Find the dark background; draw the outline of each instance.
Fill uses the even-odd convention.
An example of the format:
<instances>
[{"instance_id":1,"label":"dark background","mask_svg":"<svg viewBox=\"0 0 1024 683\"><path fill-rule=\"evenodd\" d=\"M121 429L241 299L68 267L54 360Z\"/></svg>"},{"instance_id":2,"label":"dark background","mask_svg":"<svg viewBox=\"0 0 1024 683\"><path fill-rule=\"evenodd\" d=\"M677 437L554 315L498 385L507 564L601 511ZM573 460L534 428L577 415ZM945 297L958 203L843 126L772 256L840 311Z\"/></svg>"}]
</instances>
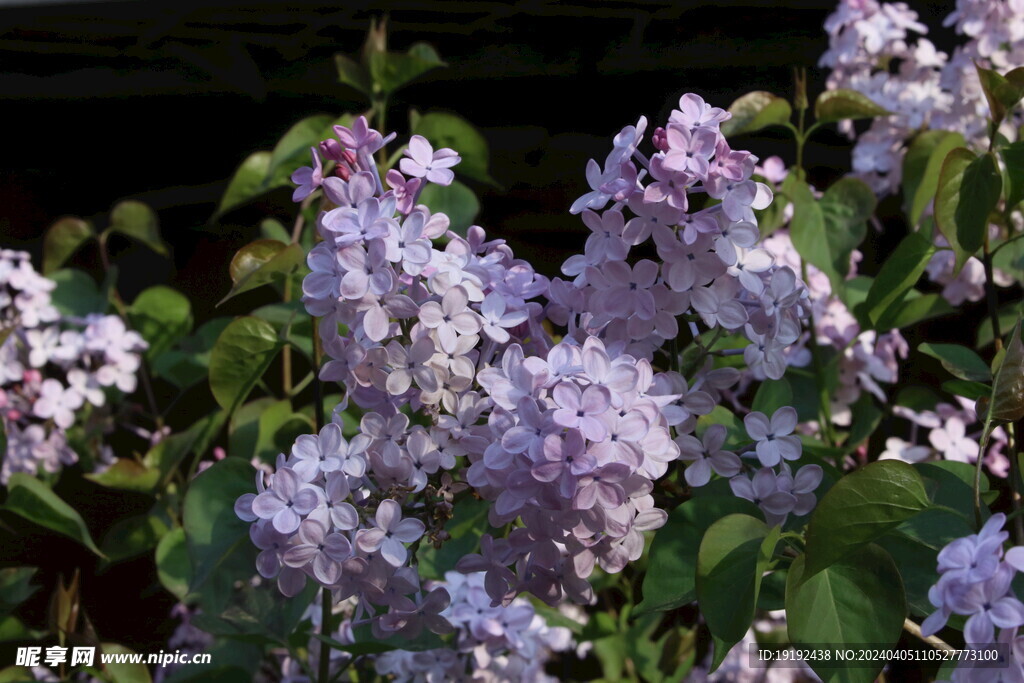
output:
<instances>
[{"instance_id":1,"label":"dark background","mask_svg":"<svg viewBox=\"0 0 1024 683\"><path fill-rule=\"evenodd\" d=\"M117 237L110 243L121 272L120 289L126 301L151 284L169 283L192 299L197 321L252 310L252 300L242 297L215 312L212 306L231 288L226 268L234 251L254 237L259 218L269 212L289 224L294 211L288 190L275 191L254 210L233 212L217 225L208 222L231 174L250 152L271 148L295 120L313 114L364 110L368 103L337 81L331 55L358 52L372 17L389 16L391 49L403 50L416 41L430 42L450 66L430 73L393 99L390 120L404 133L406 108L454 110L480 127L491 146L491 172L501 189L475 185L483 207L477 222L551 276L565 257L581 249L585 228L566 210L587 189L583 171L588 158L604 159L613 134L642 114L660 123L684 92L697 92L715 106L726 107L738 96L755 88L790 95L793 66L808 66L811 98L822 89L826 74L814 68L828 41L821 24L836 5L831 2L744 0L711 4L647 1L416 2L315 4L307 2L138 2L13 4L0 5L0 108L4 129L0 168L0 245L30 249L38 265L43 231L58 217L71 214L103 222L108 209L120 199L137 198L158 210L164 239L173 247L170 261ZM152 561L145 557L96 575L86 569L82 599L101 636L144 652L160 650L174 624L167 617L173 599L154 585ZM39 578L51 587L58 571L96 562L71 542L43 533L14 549L5 535L0 560L49 557ZM813 178L823 182L849 166L849 142L824 130L807 149ZM124 515L130 497L97 486L72 500L101 537L104 521ZM911 2L940 48L949 48L953 33L940 25L953 4ZM768 132L736 143L763 158L775 153L792 162L794 145L786 138ZM874 273L873 255L887 248L871 230L863 269ZM86 250L73 265L96 271L96 255ZM33 601L39 613L45 609L45 596Z\"/></svg>"}]
</instances>

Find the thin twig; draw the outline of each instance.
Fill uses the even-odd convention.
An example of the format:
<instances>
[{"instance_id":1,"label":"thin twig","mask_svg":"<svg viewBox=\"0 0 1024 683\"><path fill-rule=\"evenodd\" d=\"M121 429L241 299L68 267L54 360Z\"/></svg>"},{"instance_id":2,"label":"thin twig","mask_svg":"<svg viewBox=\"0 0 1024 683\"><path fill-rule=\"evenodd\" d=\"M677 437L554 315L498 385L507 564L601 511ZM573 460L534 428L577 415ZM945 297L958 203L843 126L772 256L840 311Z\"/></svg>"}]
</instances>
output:
<instances>
[{"instance_id":1,"label":"thin twig","mask_svg":"<svg viewBox=\"0 0 1024 683\"><path fill-rule=\"evenodd\" d=\"M940 650L952 652L956 650L947 643L936 636L923 636L919 625L907 618L904 622L903 628L912 635Z\"/></svg>"}]
</instances>

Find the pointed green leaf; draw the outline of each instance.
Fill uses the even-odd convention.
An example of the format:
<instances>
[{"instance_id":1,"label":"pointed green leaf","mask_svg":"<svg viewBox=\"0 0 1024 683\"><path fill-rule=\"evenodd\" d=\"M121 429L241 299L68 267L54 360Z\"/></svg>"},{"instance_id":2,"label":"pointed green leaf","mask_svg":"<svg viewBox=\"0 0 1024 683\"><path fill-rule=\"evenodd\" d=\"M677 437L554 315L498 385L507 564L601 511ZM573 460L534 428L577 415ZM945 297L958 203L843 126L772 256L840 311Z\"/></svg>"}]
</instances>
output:
<instances>
[{"instance_id":1,"label":"pointed green leaf","mask_svg":"<svg viewBox=\"0 0 1024 683\"><path fill-rule=\"evenodd\" d=\"M838 481L820 501L811 518L807 534L807 576L813 575L863 547L884 533L928 507L929 502L921 476L907 463L894 460L881 460L848 474Z\"/></svg>"},{"instance_id":2,"label":"pointed green leaf","mask_svg":"<svg viewBox=\"0 0 1024 683\"><path fill-rule=\"evenodd\" d=\"M956 256L955 274L959 272L965 262L981 247L988 224L989 213L995 208L1001 193L1002 179L993 155L987 154L977 157L965 148L958 148L950 152L943 164L936 196L935 211L936 226L952 247Z\"/></svg>"},{"instance_id":3,"label":"pointed green leaf","mask_svg":"<svg viewBox=\"0 0 1024 683\"><path fill-rule=\"evenodd\" d=\"M8 482L8 494L6 502L0 508L18 515L29 521L71 538L77 541L99 556L104 557L94 542L82 517L69 505L41 481L25 473L13 473Z\"/></svg>"},{"instance_id":4,"label":"pointed green leaf","mask_svg":"<svg viewBox=\"0 0 1024 683\"><path fill-rule=\"evenodd\" d=\"M132 303L128 310L128 317L133 329L140 333L149 345L145 353L146 358L151 361L168 350L177 342L191 332L193 321L191 305L187 297L175 290L165 286L159 285L143 290Z\"/></svg>"},{"instance_id":5,"label":"pointed green leaf","mask_svg":"<svg viewBox=\"0 0 1024 683\"><path fill-rule=\"evenodd\" d=\"M732 646L744 637L752 623L762 577L767 568L780 534L780 528L769 529L763 521L744 514L733 514L720 519L708 528L701 542L697 558L696 587L699 604L709 629L716 640L712 672L716 669Z\"/></svg>"},{"instance_id":6,"label":"pointed green leaf","mask_svg":"<svg viewBox=\"0 0 1024 683\"><path fill-rule=\"evenodd\" d=\"M770 416L778 409L784 406L792 405L792 392L789 382L784 378L776 380L765 379L757 389L751 409Z\"/></svg>"},{"instance_id":7,"label":"pointed green leaf","mask_svg":"<svg viewBox=\"0 0 1024 683\"><path fill-rule=\"evenodd\" d=\"M79 317L83 317L95 313L105 313L107 309L107 303L105 298L100 292L95 281L90 275L82 271L73 269L62 269L50 274L49 278L56 283L56 287L51 293L51 301L61 314Z\"/></svg>"},{"instance_id":8,"label":"pointed green leaf","mask_svg":"<svg viewBox=\"0 0 1024 683\"><path fill-rule=\"evenodd\" d=\"M794 214L791 224L791 238L795 247L802 257L828 276L835 292L843 292L845 279L850 269L850 257L853 251L864 239L867 228L866 223L873 213L877 201L871 189L861 181L853 178L843 178L832 185L819 201L815 199L806 183L793 177L791 182L788 177L782 189L794 203Z\"/></svg>"},{"instance_id":9,"label":"pointed green leaf","mask_svg":"<svg viewBox=\"0 0 1024 683\"><path fill-rule=\"evenodd\" d=\"M73 217L66 217L55 222L46 232L43 245L43 274L47 275L59 268L86 242L95 236L92 226L86 221Z\"/></svg>"},{"instance_id":10,"label":"pointed green leaf","mask_svg":"<svg viewBox=\"0 0 1024 683\"><path fill-rule=\"evenodd\" d=\"M192 573L185 532L184 528L178 527L169 532L160 539L155 551L155 559L157 574L161 584L180 601L184 602L188 594L192 578Z\"/></svg>"},{"instance_id":11,"label":"pointed green leaf","mask_svg":"<svg viewBox=\"0 0 1024 683\"><path fill-rule=\"evenodd\" d=\"M899 571L888 553L877 545L872 544L818 572L809 572L805 564L806 554L796 558L789 571L786 593L786 610L789 638L795 645L826 644L841 648L862 646L866 643L885 643L895 645L899 639L907 610L905 594ZM864 662L852 662L848 668L816 667L814 662L809 662L825 682L872 683L886 662L879 661L867 667Z\"/></svg>"},{"instance_id":12,"label":"pointed green leaf","mask_svg":"<svg viewBox=\"0 0 1024 683\"><path fill-rule=\"evenodd\" d=\"M302 265L305 255L302 248L297 244L284 244L275 240L257 240L239 250L234 256L230 265L230 275L234 284L230 291L217 305L221 305L237 295L270 283L277 278L284 278L294 272Z\"/></svg>"},{"instance_id":13,"label":"pointed green leaf","mask_svg":"<svg viewBox=\"0 0 1024 683\"><path fill-rule=\"evenodd\" d=\"M925 342L919 345L918 350L924 354L940 360L942 367L959 379L980 382L987 382L992 379L988 365L972 349L954 344L934 344Z\"/></svg>"},{"instance_id":14,"label":"pointed green leaf","mask_svg":"<svg viewBox=\"0 0 1024 683\"><path fill-rule=\"evenodd\" d=\"M633 610L633 617L657 611L671 610L694 601L696 597L696 568L698 551L705 532L713 523L729 514L740 513L751 515L759 514L758 508L749 501L730 496L710 496L691 499L671 511L665 526L658 530L651 545L647 571L642 584L643 601Z\"/></svg>"},{"instance_id":15,"label":"pointed green leaf","mask_svg":"<svg viewBox=\"0 0 1024 683\"><path fill-rule=\"evenodd\" d=\"M234 511L234 504L237 498L246 493L255 493L255 471L249 462L236 458L228 458L211 465L191 482L183 504L183 521L192 572L190 591L208 593L212 602L221 602L227 598L225 589L230 589L237 577L253 570L256 551L249 537L249 524L238 518Z\"/></svg>"},{"instance_id":16,"label":"pointed green leaf","mask_svg":"<svg viewBox=\"0 0 1024 683\"><path fill-rule=\"evenodd\" d=\"M161 238L156 213L148 206L138 201L126 200L115 205L111 211L110 218L110 230L121 234L143 243L155 252L166 256L169 252L167 246Z\"/></svg>"},{"instance_id":17,"label":"pointed green leaf","mask_svg":"<svg viewBox=\"0 0 1024 683\"><path fill-rule=\"evenodd\" d=\"M372 95L372 88L370 80L370 76L366 69L356 61L341 53L334 54L335 65L338 75L339 82L347 85L368 96Z\"/></svg>"},{"instance_id":18,"label":"pointed green leaf","mask_svg":"<svg viewBox=\"0 0 1024 683\"><path fill-rule=\"evenodd\" d=\"M247 157L235 172L231 179L219 205L216 215L217 217L252 200L268 189L264 185L264 179L268 176L272 155L270 151L258 151Z\"/></svg>"},{"instance_id":19,"label":"pointed green leaf","mask_svg":"<svg viewBox=\"0 0 1024 683\"><path fill-rule=\"evenodd\" d=\"M853 90L843 89L836 89L823 91L818 97L815 103L815 117L820 122L834 122L846 119L859 119L890 115L892 113L880 106L861 93Z\"/></svg>"},{"instance_id":20,"label":"pointed green leaf","mask_svg":"<svg viewBox=\"0 0 1024 683\"><path fill-rule=\"evenodd\" d=\"M868 318L876 324L890 308L894 308L900 304L923 273L934 252L934 245L920 233L912 233L906 236L888 257L874 280L868 293L865 305Z\"/></svg>"},{"instance_id":21,"label":"pointed green leaf","mask_svg":"<svg viewBox=\"0 0 1024 683\"><path fill-rule=\"evenodd\" d=\"M772 125L781 125L789 122L792 112L789 102L766 91L753 91L742 96L732 103L729 108L732 117L721 124L721 131L723 135L729 138L746 133L752 133Z\"/></svg>"},{"instance_id":22,"label":"pointed green leaf","mask_svg":"<svg viewBox=\"0 0 1024 683\"><path fill-rule=\"evenodd\" d=\"M923 132L915 137L904 158L903 167L903 179L904 209L907 214L911 226L917 226L925 210L934 199L943 162L951 150L966 145L963 134L947 131L936 130Z\"/></svg>"},{"instance_id":23,"label":"pointed green leaf","mask_svg":"<svg viewBox=\"0 0 1024 683\"><path fill-rule=\"evenodd\" d=\"M389 95L430 70L445 65L434 50L426 44L421 43L413 46L407 53L385 52L376 51L369 54L369 69L374 93Z\"/></svg>"},{"instance_id":24,"label":"pointed green leaf","mask_svg":"<svg viewBox=\"0 0 1024 683\"><path fill-rule=\"evenodd\" d=\"M243 317L231 322L219 336L210 356L209 379L211 390L219 405L231 413L242 403L276 356L282 344L272 326L265 321L254 317Z\"/></svg>"}]
</instances>

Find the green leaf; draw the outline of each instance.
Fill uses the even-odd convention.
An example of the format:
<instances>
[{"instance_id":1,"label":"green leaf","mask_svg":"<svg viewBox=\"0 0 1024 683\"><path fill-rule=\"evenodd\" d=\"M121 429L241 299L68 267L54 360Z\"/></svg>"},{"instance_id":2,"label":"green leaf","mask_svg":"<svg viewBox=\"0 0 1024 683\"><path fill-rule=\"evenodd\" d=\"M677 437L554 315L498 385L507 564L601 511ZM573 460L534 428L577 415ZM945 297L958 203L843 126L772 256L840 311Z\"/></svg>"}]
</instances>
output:
<instances>
[{"instance_id":1,"label":"green leaf","mask_svg":"<svg viewBox=\"0 0 1024 683\"><path fill-rule=\"evenodd\" d=\"M154 374L167 380L179 388L184 390L206 377L211 353L217 339L232 320L225 317L210 320L203 324L191 335L181 340L177 349L173 349L154 359Z\"/></svg>"},{"instance_id":2,"label":"green leaf","mask_svg":"<svg viewBox=\"0 0 1024 683\"><path fill-rule=\"evenodd\" d=\"M219 336L210 356L209 377L211 390L219 405L231 413L243 402L276 356L282 345L272 326L265 321L254 317L243 317L231 322Z\"/></svg>"},{"instance_id":3,"label":"green leaf","mask_svg":"<svg viewBox=\"0 0 1024 683\"><path fill-rule=\"evenodd\" d=\"M473 191L456 180L450 186L443 186L432 183L428 184L423 191L420 199L422 203L427 205L433 213L445 213L451 221L449 229L464 236L468 227L472 225L481 208L479 202Z\"/></svg>"},{"instance_id":4,"label":"green leaf","mask_svg":"<svg viewBox=\"0 0 1024 683\"><path fill-rule=\"evenodd\" d=\"M983 68L975 63L978 77L990 109L991 118L996 127L1006 118L1007 113L1013 109L1024 95L1024 91L1019 83L1015 83L993 70Z\"/></svg>"},{"instance_id":5,"label":"green leaf","mask_svg":"<svg viewBox=\"0 0 1024 683\"><path fill-rule=\"evenodd\" d=\"M313 355L313 341L312 322L301 301L292 301L269 304L253 310L251 314L272 324L282 337L289 343L312 359Z\"/></svg>"},{"instance_id":6,"label":"green leaf","mask_svg":"<svg viewBox=\"0 0 1024 683\"><path fill-rule=\"evenodd\" d=\"M863 547L881 535L927 507L929 502L922 479L915 469L906 463L894 460L882 460L870 464L843 477L823 496L811 518L807 534L807 576L813 575Z\"/></svg>"},{"instance_id":7,"label":"green leaf","mask_svg":"<svg viewBox=\"0 0 1024 683\"><path fill-rule=\"evenodd\" d=\"M647 571L642 584L643 601L633 610L633 617L653 612L670 610L692 602L696 599L696 571L698 550L705 532L713 523L729 514L738 513L758 515L760 510L752 502L729 495L693 498L670 512L665 526L658 530L650 547Z\"/></svg>"},{"instance_id":8,"label":"green leaf","mask_svg":"<svg viewBox=\"0 0 1024 683\"><path fill-rule=\"evenodd\" d=\"M274 176L277 169L286 168L288 175L296 168L303 165L311 165L310 147L316 147L322 140L324 131L331 123L334 117L326 114L319 114L304 118L293 125L278 142L271 153L267 174L268 179Z\"/></svg>"},{"instance_id":9,"label":"green leaf","mask_svg":"<svg viewBox=\"0 0 1024 683\"><path fill-rule=\"evenodd\" d=\"M255 470L246 460L227 458L212 465L196 477L190 485L183 504L183 520L192 572L190 591L205 593L209 602L218 603L225 601L236 577L245 576L253 570L256 552L249 537L249 524L238 518L233 509L236 499L244 493L255 493Z\"/></svg>"},{"instance_id":10,"label":"green leaf","mask_svg":"<svg viewBox=\"0 0 1024 683\"><path fill-rule=\"evenodd\" d=\"M412 46L406 54L377 51L370 53L368 66L374 92L387 96L427 72L438 67L445 66L434 49L422 42Z\"/></svg>"},{"instance_id":11,"label":"green leaf","mask_svg":"<svg viewBox=\"0 0 1024 683\"><path fill-rule=\"evenodd\" d=\"M946 370L959 379L981 382L987 382L991 380L991 375L988 365L972 349L954 344L935 344L926 342L919 345L918 350L926 355L938 359Z\"/></svg>"},{"instance_id":12,"label":"green leaf","mask_svg":"<svg viewBox=\"0 0 1024 683\"><path fill-rule=\"evenodd\" d=\"M157 574L161 584L180 601L184 602L189 593L189 587L192 581L192 571L184 528L178 527L168 533L161 538L155 550L155 561Z\"/></svg>"},{"instance_id":13,"label":"green leaf","mask_svg":"<svg viewBox=\"0 0 1024 683\"><path fill-rule=\"evenodd\" d=\"M938 229L951 245L956 256L954 273L958 273L963 265L982 245L989 214L995 207L1001 193L1002 180L994 156L990 154L976 157L971 151L963 147L952 150L944 161L940 174L935 203L935 219Z\"/></svg>"},{"instance_id":14,"label":"green leaf","mask_svg":"<svg viewBox=\"0 0 1024 683\"><path fill-rule=\"evenodd\" d=\"M806 183L793 177L793 181L787 180L784 189L793 202L795 211L791 224L791 238L800 255L828 276L835 292L844 292L844 280L850 270L850 257L853 251L863 240L866 234L866 222L875 210L876 198L870 188L861 181L853 178L843 178L829 188L820 201L816 201Z\"/></svg>"},{"instance_id":15,"label":"green leaf","mask_svg":"<svg viewBox=\"0 0 1024 683\"><path fill-rule=\"evenodd\" d=\"M1002 422L1013 422L1024 418L1024 344L1021 339L1021 319L1019 316L1012 332L1001 364L995 377L989 415L991 420Z\"/></svg>"},{"instance_id":16,"label":"green leaf","mask_svg":"<svg viewBox=\"0 0 1024 683\"><path fill-rule=\"evenodd\" d=\"M761 412L770 417L778 409L784 406L792 405L792 391L788 381L784 378L776 380L764 380L758 388L750 410Z\"/></svg>"},{"instance_id":17,"label":"green leaf","mask_svg":"<svg viewBox=\"0 0 1024 683\"><path fill-rule=\"evenodd\" d=\"M917 290L912 290L903 302L895 304L884 312L877 324L877 330L886 330L908 327L928 319L949 315L957 311L939 294L932 294L918 295Z\"/></svg>"},{"instance_id":18,"label":"green leaf","mask_svg":"<svg viewBox=\"0 0 1024 683\"><path fill-rule=\"evenodd\" d=\"M1006 203L1007 209L1014 209L1024 198L1024 141L1018 141L1001 148L1000 153L1006 167L1007 188L1006 195Z\"/></svg>"},{"instance_id":19,"label":"green leaf","mask_svg":"<svg viewBox=\"0 0 1024 683\"><path fill-rule=\"evenodd\" d=\"M235 172L221 200L215 218L250 201L268 189L264 185L264 180L268 175L270 168L272 153L267 151L261 151L250 154Z\"/></svg>"},{"instance_id":20,"label":"green leaf","mask_svg":"<svg viewBox=\"0 0 1024 683\"><path fill-rule=\"evenodd\" d=\"M433 112L418 117L412 129L413 133L425 137L435 149L446 147L454 149L463 160L453 169L458 173L480 182L495 184L488 172L489 160L489 152L487 142L477 129L464 119L454 114Z\"/></svg>"},{"instance_id":21,"label":"green leaf","mask_svg":"<svg viewBox=\"0 0 1024 683\"><path fill-rule=\"evenodd\" d=\"M943 162L951 150L966 145L963 134L947 131L935 130L922 132L914 138L905 156L903 164L903 180L904 208L911 226L917 226L925 210L935 197Z\"/></svg>"},{"instance_id":22,"label":"green leaf","mask_svg":"<svg viewBox=\"0 0 1024 683\"><path fill-rule=\"evenodd\" d=\"M862 392L860 398L851 406L852 412L852 418L849 436L843 447L851 451L874 434L883 416L882 410L877 407L871 392Z\"/></svg>"},{"instance_id":23,"label":"green leaf","mask_svg":"<svg viewBox=\"0 0 1024 683\"><path fill-rule=\"evenodd\" d=\"M874 323L878 323L890 309L896 309L903 301L923 273L935 250L933 244L920 233L909 233L888 257L873 282L864 305L869 319Z\"/></svg>"},{"instance_id":24,"label":"green leaf","mask_svg":"<svg viewBox=\"0 0 1024 683\"><path fill-rule=\"evenodd\" d=\"M115 489L148 493L154 489L159 479L159 471L151 469L131 458L118 458L110 467L100 473L88 473L83 476L89 480L106 487Z\"/></svg>"},{"instance_id":25,"label":"green leaf","mask_svg":"<svg viewBox=\"0 0 1024 683\"><path fill-rule=\"evenodd\" d=\"M888 115L892 113L880 106L861 93L853 90L844 89L824 90L818 97L815 103L815 116L818 122L826 123L849 119L862 119Z\"/></svg>"},{"instance_id":26,"label":"green leaf","mask_svg":"<svg viewBox=\"0 0 1024 683\"><path fill-rule=\"evenodd\" d=\"M100 291L92 277L83 271L70 269L61 269L47 276L56 283L56 287L51 293L51 301L61 314L70 316L83 317L95 313L104 313L107 309L107 300Z\"/></svg>"},{"instance_id":27,"label":"green leaf","mask_svg":"<svg viewBox=\"0 0 1024 683\"><path fill-rule=\"evenodd\" d=\"M372 88L370 80L370 75L364 67L354 60L341 53L334 54L335 65L338 75L339 82L347 85L368 96L372 95Z\"/></svg>"},{"instance_id":28,"label":"green leaf","mask_svg":"<svg viewBox=\"0 0 1024 683\"><path fill-rule=\"evenodd\" d=\"M31 584L32 579L37 571L36 567L7 567L0 570L0 615L7 614L34 594L39 587Z\"/></svg>"},{"instance_id":29,"label":"green leaf","mask_svg":"<svg viewBox=\"0 0 1024 683\"><path fill-rule=\"evenodd\" d=\"M42 482L25 473L13 473L9 479L7 500L0 509L6 510L22 517L29 521L71 538L77 541L99 556L104 557L93 540L81 516Z\"/></svg>"},{"instance_id":30,"label":"green leaf","mask_svg":"<svg viewBox=\"0 0 1024 683\"><path fill-rule=\"evenodd\" d=\"M793 111L788 101L766 91L753 91L742 96L733 102L729 110L733 117L721 124L721 131L724 136L729 138L746 133L752 133L772 125L783 125L789 121Z\"/></svg>"},{"instance_id":31,"label":"green leaf","mask_svg":"<svg viewBox=\"0 0 1024 683\"><path fill-rule=\"evenodd\" d=\"M114 563L140 555L155 548L161 539L169 530L166 521L153 512L146 514L122 518L115 522L104 535L102 543L102 549L109 563Z\"/></svg>"},{"instance_id":32,"label":"green leaf","mask_svg":"<svg viewBox=\"0 0 1024 683\"><path fill-rule=\"evenodd\" d=\"M795 644L826 644L842 648L862 646L866 643L895 644L899 640L907 609L902 581L896 566L888 553L877 545L872 544L819 572L808 572L803 555L796 558L791 566L787 582L786 607L789 638ZM866 666L864 662L854 662L846 668L815 667L813 660L811 665L825 682L872 683L886 662L880 661L873 666Z\"/></svg>"},{"instance_id":33,"label":"green leaf","mask_svg":"<svg viewBox=\"0 0 1024 683\"><path fill-rule=\"evenodd\" d=\"M145 353L146 358L151 361L168 350L177 342L191 332L193 321L191 305L187 297L175 290L165 286L159 285L143 290L136 298L128 309L128 317L133 329L140 333L149 345Z\"/></svg>"},{"instance_id":34,"label":"green leaf","mask_svg":"<svg viewBox=\"0 0 1024 683\"><path fill-rule=\"evenodd\" d=\"M43 274L48 275L63 265L84 243L96 236L90 223L75 217L66 217L55 222L47 231L44 237L43 248Z\"/></svg>"},{"instance_id":35,"label":"green leaf","mask_svg":"<svg viewBox=\"0 0 1024 683\"><path fill-rule=\"evenodd\" d=\"M151 678L148 667L145 663L117 662L116 660L103 664L104 670L110 677L113 683L151 683ZM122 645L111 643L102 643L99 649L105 655L135 655L134 651Z\"/></svg>"},{"instance_id":36,"label":"green leaf","mask_svg":"<svg viewBox=\"0 0 1024 683\"><path fill-rule=\"evenodd\" d=\"M236 253L231 262L229 272L234 285L226 296L217 303L218 307L235 296L272 282L277 278L283 279L299 268L304 261L305 257L302 247L297 244L286 244L273 240L258 240L245 246Z\"/></svg>"},{"instance_id":37,"label":"green leaf","mask_svg":"<svg viewBox=\"0 0 1024 683\"><path fill-rule=\"evenodd\" d=\"M464 556L478 551L480 537L489 529L487 518L490 505L485 501L473 498L466 498L456 502L454 506L454 516L445 525L445 530L451 537L438 550L425 541L417 554L418 569L422 577L442 580L446 571L453 571L457 561Z\"/></svg>"},{"instance_id":38,"label":"green leaf","mask_svg":"<svg viewBox=\"0 0 1024 683\"><path fill-rule=\"evenodd\" d=\"M710 670L716 669L732 646L744 637L752 623L762 577L772 556L781 531L778 527L770 530L763 521L743 514L733 514L720 519L708 528L701 542L697 558L696 589L701 611L715 640L714 661Z\"/></svg>"},{"instance_id":39,"label":"green leaf","mask_svg":"<svg viewBox=\"0 0 1024 683\"><path fill-rule=\"evenodd\" d=\"M956 396L961 396L975 401L981 398L991 398L992 387L988 385L973 381L961 380L956 380L948 380L942 384L942 389L947 392Z\"/></svg>"},{"instance_id":40,"label":"green leaf","mask_svg":"<svg viewBox=\"0 0 1024 683\"><path fill-rule=\"evenodd\" d=\"M140 242L159 254L166 256L169 252L168 248L161 238L156 213L148 206L140 202L132 200L126 200L115 205L111 211L109 229Z\"/></svg>"},{"instance_id":41,"label":"green leaf","mask_svg":"<svg viewBox=\"0 0 1024 683\"><path fill-rule=\"evenodd\" d=\"M1020 301L1002 306L998 311L998 317L1001 331L1011 329L1016 322L1019 315L1024 314L1024 307ZM990 316L986 316L979 327L976 336L976 348L980 349L990 345L994 341L991 320Z\"/></svg>"}]
</instances>

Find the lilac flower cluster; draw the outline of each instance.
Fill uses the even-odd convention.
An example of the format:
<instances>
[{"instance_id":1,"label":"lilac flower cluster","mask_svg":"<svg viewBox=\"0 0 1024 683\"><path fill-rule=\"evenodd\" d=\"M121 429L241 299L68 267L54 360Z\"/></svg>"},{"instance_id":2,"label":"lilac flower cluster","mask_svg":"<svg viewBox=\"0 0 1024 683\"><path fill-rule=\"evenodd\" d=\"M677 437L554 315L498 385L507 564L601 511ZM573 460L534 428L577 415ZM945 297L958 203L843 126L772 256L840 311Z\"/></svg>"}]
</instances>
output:
<instances>
[{"instance_id":1,"label":"lilac flower cluster","mask_svg":"<svg viewBox=\"0 0 1024 683\"><path fill-rule=\"evenodd\" d=\"M911 138L922 129L955 131L964 135L969 146L979 151L988 148L988 107L974 64L1003 73L1024 65L1024 3L1002 0L959 0L944 24L968 39L948 56L922 36L929 30L904 3L880 3L875 0L843 0L824 25L830 37L830 46L819 63L831 69L827 87L856 89L894 114L875 119L868 130L857 135L853 155L854 172L881 194L897 193L901 181L902 161ZM958 274L953 273L954 260L951 252L944 250L936 252L927 269L930 278L944 287L943 296L953 305L980 300L984 294L984 270L980 261L972 257ZM998 133L1014 141L1024 116L1018 107L1002 124ZM1001 286L1010 286L1014 279L996 269L994 280ZM844 130L854 136L852 122L843 123ZM936 239L939 246L948 246L941 236ZM897 69L888 68L890 64L899 64ZM911 33L923 34L912 39Z\"/></svg>"},{"instance_id":2,"label":"lilac flower cluster","mask_svg":"<svg viewBox=\"0 0 1024 683\"><path fill-rule=\"evenodd\" d=\"M39 468L51 473L78 461L78 456L68 444L66 431L84 416L106 405L108 388L130 393L135 390L141 353L148 347L139 334L127 329L120 317L92 314L83 319L61 316L50 300L56 284L33 270L28 253L3 250L0 254L0 413L7 441L7 448L0 473L0 483L5 483L14 472L38 473ZM104 447L99 450L100 464L112 462L113 455Z\"/></svg>"},{"instance_id":3,"label":"lilac flower cluster","mask_svg":"<svg viewBox=\"0 0 1024 683\"><path fill-rule=\"evenodd\" d=\"M451 474L462 461L464 481L489 502L492 526L513 525L506 539L484 535L480 552L461 559L459 571L484 574L483 588L492 607L507 606L524 590L548 602L592 599L588 577L596 565L615 573L643 553L643 532L663 526L667 514L654 506L653 485L680 456L687 438L740 376L734 368L714 368L709 347L723 332L746 336L745 359L771 377L782 376L784 348L798 339L807 308L806 293L790 267L776 267L767 251L759 249L755 213L772 199L768 187L752 179L756 157L730 148L717 127L729 114L687 94L665 128L654 131L655 152L649 159L639 151L647 120L621 131L603 168L592 161L587 174L592 190L573 205L593 232L582 255L567 260L562 272L574 279L549 281L476 225L463 237L448 230L448 218L416 203L425 183L449 184L458 155L414 135L400 165L381 178L373 156L389 141L360 119L312 151L314 166L295 173L297 201L323 192L317 228L321 240L309 253L303 300L308 311L321 320L318 332L328 358L319 378L343 385L346 396L320 434L300 437L270 477L258 477L257 492L239 498L236 513L253 524L253 540L261 550L258 571L294 596L311 576L341 599L356 596L355 624L371 622L376 636L451 631L446 611L452 596L441 586L423 595L410 546L426 539L442 544L458 484ZM756 449L765 468L779 465L775 511L809 510L820 474L788 470L795 449L786 440ZM655 371L657 361L676 369L682 360L664 344L679 334L679 317L686 321L700 355L688 370ZM353 403L363 412L358 436L343 438L340 413ZM627 261L630 251L652 238L660 260ZM766 431L748 427L757 441L785 437L780 426L766 423ZM543 326L544 317L567 330L557 344ZM693 458L691 479L707 482L711 474ZM718 473L735 476L742 468L726 466ZM448 237L442 250L431 240Z\"/></svg>"},{"instance_id":4,"label":"lilac flower cluster","mask_svg":"<svg viewBox=\"0 0 1024 683\"><path fill-rule=\"evenodd\" d=\"M569 650L573 644L571 632L567 628L549 626L528 600L517 598L505 607L491 605L491 600L484 586L485 580L483 573L462 574L449 571L441 583L452 597L452 604L442 613L456 628L456 637L452 647L416 652L397 650L384 653L375 657L375 668L382 676L393 676L395 681L557 681L543 672L552 652Z\"/></svg>"},{"instance_id":5,"label":"lilac flower cluster","mask_svg":"<svg viewBox=\"0 0 1024 683\"><path fill-rule=\"evenodd\" d=\"M979 533L954 540L941 550L938 556L939 581L929 590L929 600L937 609L920 625L924 636L934 635L945 626L951 615L956 614L967 617L964 634L967 647L978 647L997 642L996 629L1000 629L999 641L1013 643L1016 639L1017 629L1024 624L1024 607L1011 588L1011 582L1018 571L1024 571L1024 546L1014 547L1004 553L1003 546L1010 534L1002 530L1007 518L1000 512L989 519ZM953 674L953 682L992 680L993 671L973 668L966 661ZM1011 656L1010 671L1001 673L1005 681L1024 681L1023 662Z\"/></svg>"}]
</instances>

